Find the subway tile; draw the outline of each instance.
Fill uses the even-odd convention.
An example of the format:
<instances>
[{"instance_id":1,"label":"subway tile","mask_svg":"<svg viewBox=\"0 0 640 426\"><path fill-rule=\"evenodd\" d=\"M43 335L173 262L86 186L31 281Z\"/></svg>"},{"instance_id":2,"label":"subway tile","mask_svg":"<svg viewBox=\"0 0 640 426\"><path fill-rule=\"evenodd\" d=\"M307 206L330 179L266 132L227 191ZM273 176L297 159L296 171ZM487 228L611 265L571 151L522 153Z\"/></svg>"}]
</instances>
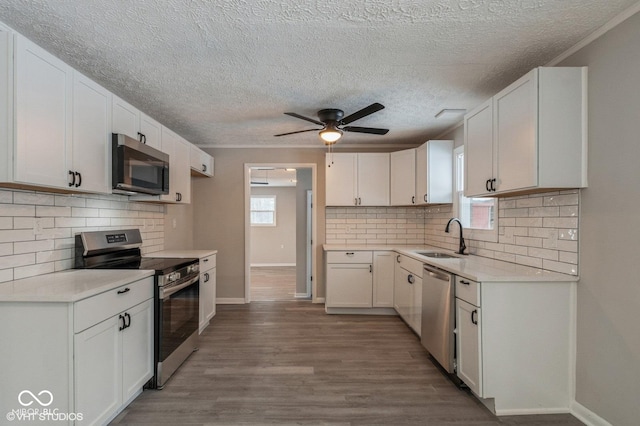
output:
<instances>
[{"instance_id":1,"label":"subway tile","mask_svg":"<svg viewBox=\"0 0 640 426\"><path fill-rule=\"evenodd\" d=\"M543 222L542 218L531 217L528 217L524 218L516 218L516 226L519 227L542 227Z\"/></svg>"},{"instance_id":2,"label":"subway tile","mask_svg":"<svg viewBox=\"0 0 640 426\"><path fill-rule=\"evenodd\" d=\"M12 217L0 217L0 229L13 229L14 227L14 218Z\"/></svg>"},{"instance_id":3,"label":"subway tile","mask_svg":"<svg viewBox=\"0 0 640 426\"><path fill-rule=\"evenodd\" d=\"M30 230L0 230L0 243L9 242L23 241L27 241L36 240L34 235L33 230L29 229Z\"/></svg>"},{"instance_id":4,"label":"subway tile","mask_svg":"<svg viewBox=\"0 0 640 426\"><path fill-rule=\"evenodd\" d=\"M70 218L72 217L55 217L55 227L58 228L86 227L86 219L82 217Z\"/></svg>"},{"instance_id":5,"label":"subway tile","mask_svg":"<svg viewBox=\"0 0 640 426\"><path fill-rule=\"evenodd\" d=\"M514 217L519 218L524 217L528 217L529 213L529 209L527 208L514 208L512 209L505 209L500 211L500 217Z\"/></svg>"},{"instance_id":6,"label":"subway tile","mask_svg":"<svg viewBox=\"0 0 640 426\"><path fill-rule=\"evenodd\" d=\"M111 218L87 218L86 221L86 225L92 227L110 226L111 224Z\"/></svg>"},{"instance_id":7,"label":"subway tile","mask_svg":"<svg viewBox=\"0 0 640 426\"><path fill-rule=\"evenodd\" d=\"M548 260L543 260L543 268L547 270L572 275L578 275L578 269L577 265L559 262Z\"/></svg>"},{"instance_id":8,"label":"subway tile","mask_svg":"<svg viewBox=\"0 0 640 426\"><path fill-rule=\"evenodd\" d=\"M542 243L543 239L541 238L528 237L520 236L516 236L516 244L518 245L532 247L542 247Z\"/></svg>"},{"instance_id":9,"label":"subway tile","mask_svg":"<svg viewBox=\"0 0 640 426\"><path fill-rule=\"evenodd\" d=\"M54 217L37 217L39 218L31 217L15 217L14 220L14 229L29 229L33 230L36 224L36 219L43 229L48 228L54 228Z\"/></svg>"},{"instance_id":10,"label":"subway tile","mask_svg":"<svg viewBox=\"0 0 640 426\"><path fill-rule=\"evenodd\" d=\"M520 255L524 256L528 254L528 249L526 246L522 246L509 244L505 244L504 247L504 252L509 253L516 255Z\"/></svg>"},{"instance_id":11,"label":"subway tile","mask_svg":"<svg viewBox=\"0 0 640 426\"><path fill-rule=\"evenodd\" d=\"M51 217L71 217L71 207L57 207L41 206L37 206L35 212L36 216L46 217L50 216Z\"/></svg>"},{"instance_id":12,"label":"subway tile","mask_svg":"<svg viewBox=\"0 0 640 426\"><path fill-rule=\"evenodd\" d=\"M545 217L543 220L543 227L560 228L578 228L578 217L573 218L569 218L557 217L558 218Z\"/></svg>"},{"instance_id":13,"label":"subway tile","mask_svg":"<svg viewBox=\"0 0 640 426\"><path fill-rule=\"evenodd\" d=\"M14 278L16 280L55 272L55 266L53 262L48 263L36 264L27 266L19 267L14 268Z\"/></svg>"},{"instance_id":14,"label":"subway tile","mask_svg":"<svg viewBox=\"0 0 640 426\"><path fill-rule=\"evenodd\" d=\"M59 249L73 249L75 246L75 238L59 238L61 239L56 239L54 245L54 249L58 250Z\"/></svg>"},{"instance_id":15,"label":"subway tile","mask_svg":"<svg viewBox=\"0 0 640 426\"><path fill-rule=\"evenodd\" d=\"M12 204L13 202L13 196L14 192L12 191L0 189L0 204Z\"/></svg>"},{"instance_id":16,"label":"subway tile","mask_svg":"<svg viewBox=\"0 0 640 426\"><path fill-rule=\"evenodd\" d=\"M35 253L28 253L26 254L22 254L12 255L0 257L0 269L14 268L23 266L27 265L31 265L35 263Z\"/></svg>"},{"instance_id":17,"label":"subway tile","mask_svg":"<svg viewBox=\"0 0 640 426\"><path fill-rule=\"evenodd\" d=\"M91 208L110 209L111 205L110 201L106 200L98 199L86 199L86 203L85 206L89 208Z\"/></svg>"},{"instance_id":18,"label":"subway tile","mask_svg":"<svg viewBox=\"0 0 640 426\"><path fill-rule=\"evenodd\" d=\"M578 229L559 229L558 232L558 238L562 240L570 240L574 241L578 240Z\"/></svg>"},{"instance_id":19,"label":"subway tile","mask_svg":"<svg viewBox=\"0 0 640 426\"><path fill-rule=\"evenodd\" d=\"M74 217L96 218L99 217L99 209L95 208L73 207L72 206L71 212L71 216Z\"/></svg>"},{"instance_id":20,"label":"subway tile","mask_svg":"<svg viewBox=\"0 0 640 426\"><path fill-rule=\"evenodd\" d=\"M543 260L539 258L535 258L526 256L516 255L516 263L523 265L528 266L539 268L542 268L543 262Z\"/></svg>"},{"instance_id":21,"label":"subway tile","mask_svg":"<svg viewBox=\"0 0 640 426\"><path fill-rule=\"evenodd\" d=\"M572 194L560 195L550 196L544 197L544 206L559 206L578 205L579 201L579 194L576 193Z\"/></svg>"},{"instance_id":22,"label":"subway tile","mask_svg":"<svg viewBox=\"0 0 640 426\"><path fill-rule=\"evenodd\" d=\"M555 217L559 216L559 207L555 206L550 207L538 207L529 209L529 217Z\"/></svg>"},{"instance_id":23,"label":"subway tile","mask_svg":"<svg viewBox=\"0 0 640 426\"><path fill-rule=\"evenodd\" d=\"M5 204L0 204L0 216L4 217L11 216L29 216L33 217L36 211L36 207L32 205Z\"/></svg>"},{"instance_id":24,"label":"subway tile","mask_svg":"<svg viewBox=\"0 0 640 426\"><path fill-rule=\"evenodd\" d=\"M13 253L13 243L9 243L0 243L0 256L5 256L14 254Z\"/></svg>"},{"instance_id":25,"label":"subway tile","mask_svg":"<svg viewBox=\"0 0 640 426\"><path fill-rule=\"evenodd\" d=\"M528 228L528 235L532 237L536 237L548 239L558 239L558 230L554 228Z\"/></svg>"},{"instance_id":26,"label":"subway tile","mask_svg":"<svg viewBox=\"0 0 640 426\"><path fill-rule=\"evenodd\" d=\"M21 242L14 242L14 254L32 253L41 251L52 250L54 247L54 240L49 239L45 240L41 240Z\"/></svg>"},{"instance_id":27,"label":"subway tile","mask_svg":"<svg viewBox=\"0 0 640 426\"><path fill-rule=\"evenodd\" d=\"M62 260L71 259L74 257L74 250L70 249L61 249L63 250L58 250L44 251L36 253L36 263L42 263L53 262Z\"/></svg>"},{"instance_id":28,"label":"subway tile","mask_svg":"<svg viewBox=\"0 0 640 426\"><path fill-rule=\"evenodd\" d=\"M578 216L579 212L579 210L578 206L560 206L559 216L564 217L574 217Z\"/></svg>"},{"instance_id":29,"label":"subway tile","mask_svg":"<svg viewBox=\"0 0 640 426\"><path fill-rule=\"evenodd\" d=\"M56 195L54 202L55 206L68 207L85 207L87 203L87 199L78 196L64 195Z\"/></svg>"},{"instance_id":30,"label":"subway tile","mask_svg":"<svg viewBox=\"0 0 640 426\"><path fill-rule=\"evenodd\" d=\"M515 263L516 258L515 254L503 252L496 252L494 253L495 259L512 263Z\"/></svg>"},{"instance_id":31,"label":"subway tile","mask_svg":"<svg viewBox=\"0 0 640 426\"><path fill-rule=\"evenodd\" d=\"M559 259L558 259L560 262L572 264L577 265L578 263L578 254L576 253L563 251L559 251Z\"/></svg>"},{"instance_id":32,"label":"subway tile","mask_svg":"<svg viewBox=\"0 0 640 426\"><path fill-rule=\"evenodd\" d=\"M528 256L533 257L544 259L557 261L559 258L558 251L549 249L528 247Z\"/></svg>"},{"instance_id":33,"label":"subway tile","mask_svg":"<svg viewBox=\"0 0 640 426\"><path fill-rule=\"evenodd\" d=\"M13 202L14 204L35 205L39 205L50 206L54 205L54 195L34 192L18 192L20 191L14 193Z\"/></svg>"},{"instance_id":34,"label":"subway tile","mask_svg":"<svg viewBox=\"0 0 640 426\"><path fill-rule=\"evenodd\" d=\"M55 271L61 271L71 269L74 267L74 260L72 259L63 259L65 260L61 260L54 262L54 267Z\"/></svg>"},{"instance_id":35,"label":"subway tile","mask_svg":"<svg viewBox=\"0 0 640 426\"><path fill-rule=\"evenodd\" d=\"M535 207L539 207L543 205L543 199L539 197L536 197L532 198L528 198L520 199L516 200L516 207L518 208L522 208L529 207L527 208Z\"/></svg>"}]
</instances>

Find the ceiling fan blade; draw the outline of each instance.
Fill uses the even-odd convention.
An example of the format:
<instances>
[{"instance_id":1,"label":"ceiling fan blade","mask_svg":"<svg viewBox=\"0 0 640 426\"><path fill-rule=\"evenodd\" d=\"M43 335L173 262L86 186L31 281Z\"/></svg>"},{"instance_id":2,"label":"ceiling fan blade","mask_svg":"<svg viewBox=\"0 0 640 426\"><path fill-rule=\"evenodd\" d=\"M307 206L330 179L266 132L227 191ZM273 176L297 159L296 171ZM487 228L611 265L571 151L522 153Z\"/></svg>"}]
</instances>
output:
<instances>
[{"instance_id":1,"label":"ceiling fan blade","mask_svg":"<svg viewBox=\"0 0 640 426\"><path fill-rule=\"evenodd\" d=\"M372 134L383 135L387 134L389 131L389 129L376 128L364 127L351 126L347 126L342 128L343 131Z\"/></svg>"},{"instance_id":2,"label":"ceiling fan blade","mask_svg":"<svg viewBox=\"0 0 640 426\"><path fill-rule=\"evenodd\" d=\"M341 124L345 125L381 110L385 107L379 103L374 103L346 117L341 120Z\"/></svg>"},{"instance_id":3,"label":"ceiling fan blade","mask_svg":"<svg viewBox=\"0 0 640 426\"><path fill-rule=\"evenodd\" d=\"M322 122L311 118L300 115L296 113L290 112L285 112L284 114L297 118L311 122L318 125L323 126L326 124Z\"/></svg>"},{"instance_id":4,"label":"ceiling fan blade","mask_svg":"<svg viewBox=\"0 0 640 426\"><path fill-rule=\"evenodd\" d=\"M279 134L273 135L276 137L289 135L306 132L315 131L319 131L323 129L306 129L308 130L304 130L291 132Z\"/></svg>"}]
</instances>

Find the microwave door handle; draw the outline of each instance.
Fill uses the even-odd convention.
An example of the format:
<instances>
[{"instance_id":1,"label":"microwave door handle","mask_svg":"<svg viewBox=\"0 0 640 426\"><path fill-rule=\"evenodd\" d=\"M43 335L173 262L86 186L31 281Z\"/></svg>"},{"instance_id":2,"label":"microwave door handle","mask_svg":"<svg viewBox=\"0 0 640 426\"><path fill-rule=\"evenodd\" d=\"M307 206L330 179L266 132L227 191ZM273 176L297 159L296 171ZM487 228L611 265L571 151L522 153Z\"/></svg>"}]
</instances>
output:
<instances>
[{"instance_id":1,"label":"microwave door handle","mask_svg":"<svg viewBox=\"0 0 640 426\"><path fill-rule=\"evenodd\" d=\"M160 288L160 298L163 300L169 297L175 293L191 285L197 281L199 280L199 276L196 276L188 281L174 287L171 287L165 290L164 288Z\"/></svg>"}]
</instances>

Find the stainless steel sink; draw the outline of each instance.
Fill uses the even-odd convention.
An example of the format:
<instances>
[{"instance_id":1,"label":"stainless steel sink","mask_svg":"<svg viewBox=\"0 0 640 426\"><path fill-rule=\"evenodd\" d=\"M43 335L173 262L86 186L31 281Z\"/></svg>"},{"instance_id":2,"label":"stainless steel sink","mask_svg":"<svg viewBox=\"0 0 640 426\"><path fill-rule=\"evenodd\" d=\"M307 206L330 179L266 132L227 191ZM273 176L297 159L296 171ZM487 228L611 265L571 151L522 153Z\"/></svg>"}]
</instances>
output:
<instances>
[{"instance_id":1,"label":"stainless steel sink","mask_svg":"<svg viewBox=\"0 0 640 426\"><path fill-rule=\"evenodd\" d=\"M430 251L426 252L415 252L416 254L428 257L435 258L455 258L459 257L457 256L442 252L435 252Z\"/></svg>"}]
</instances>

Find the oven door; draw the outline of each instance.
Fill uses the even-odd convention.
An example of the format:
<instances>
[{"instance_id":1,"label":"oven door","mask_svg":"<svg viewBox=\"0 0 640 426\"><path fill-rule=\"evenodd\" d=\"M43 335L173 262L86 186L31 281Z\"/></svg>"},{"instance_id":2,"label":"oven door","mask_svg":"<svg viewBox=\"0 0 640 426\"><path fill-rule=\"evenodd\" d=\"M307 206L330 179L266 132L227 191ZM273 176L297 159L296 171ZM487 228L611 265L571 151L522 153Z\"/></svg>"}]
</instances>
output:
<instances>
[{"instance_id":1,"label":"oven door","mask_svg":"<svg viewBox=\"0 0 640 426\"><path fill-rule=\"evenodd\" d=\"M158 361L163 362L173 353L195 332L197 333L199 322L199 275L172 287L159 289L158 324L156 330L159 335L156 341L158 345L157 351Z\"/></svg>"}]
</instances>

